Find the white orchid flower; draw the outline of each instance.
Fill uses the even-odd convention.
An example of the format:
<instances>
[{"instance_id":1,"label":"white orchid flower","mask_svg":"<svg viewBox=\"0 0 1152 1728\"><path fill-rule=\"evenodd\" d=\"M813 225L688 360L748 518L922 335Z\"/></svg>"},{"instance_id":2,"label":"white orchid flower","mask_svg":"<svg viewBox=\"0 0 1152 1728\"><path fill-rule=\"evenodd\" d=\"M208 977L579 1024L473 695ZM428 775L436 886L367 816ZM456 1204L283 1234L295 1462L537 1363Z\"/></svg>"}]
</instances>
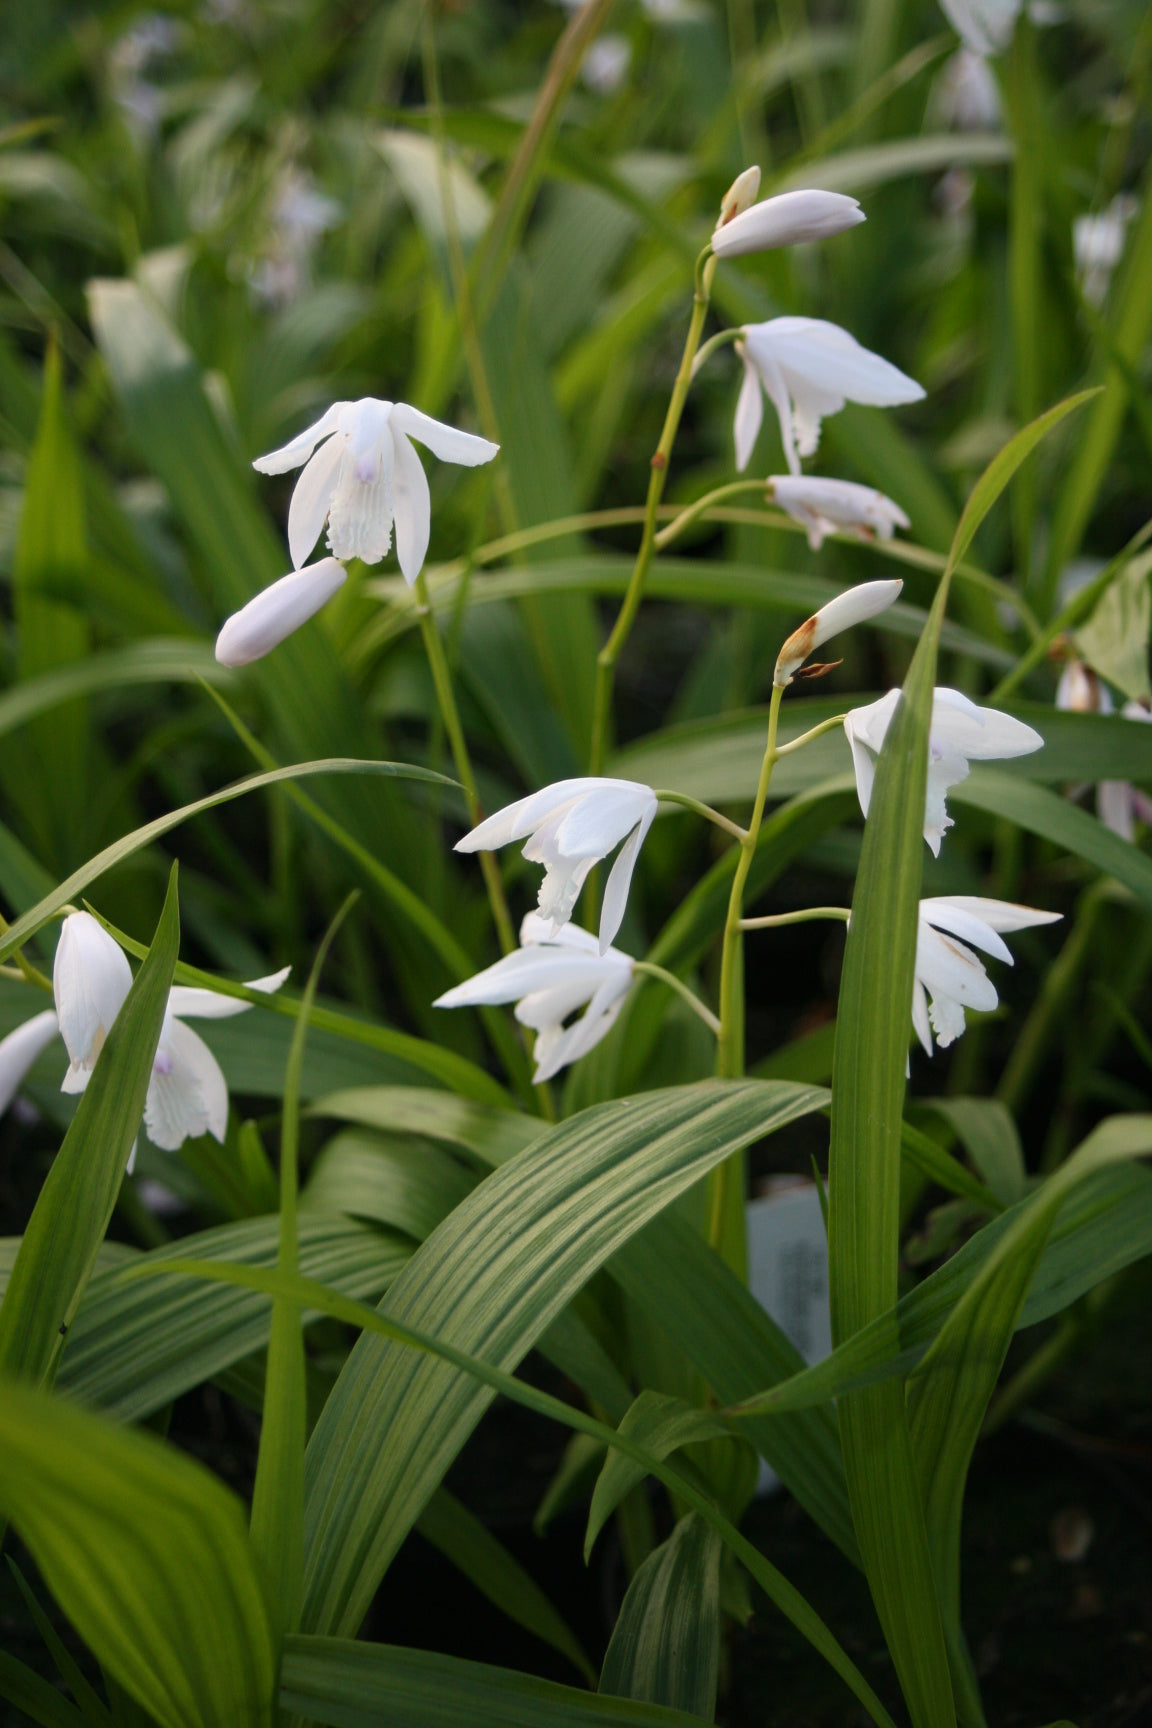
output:
<instances>
[{"instance_id":1,"label":"white orchid flower","mask_svg":"<svg viewBox=\"0 0 1152 1728\"><path fill-rule=\"evenodd\" d=\"M791 683L794 674L817 646L843 631L880 613L895 601L904 584L897 578L859 584L835 597L821 608L787 639L780 651L774 673L773 685L785 687Z\"/></svg>"},{"instance_id":2,"label":"white orchid flower","mask_svg":"<svg viewBox=\"0 0 1152 1728\"><path fill-rule=\"evenodd\" d=\"M295 569L301 568L327 521L329 549L337 559L377 563L388 554L395 521L397 559L408 586L413 585L422 567L430 536L430 500L427 479L410 439L421 442L442 460L469 467L485 464L496 455L500 446L431 418L407 404L368 398L333 404L320 419L281 448L255 460L254 467L264 474L280 474L304 465L291 500L288 523L289 549Z\"/></svg>"},{"instance_id":3,"label":"white orchid flower","mask_svg":"<svg viewBox=\"0 0 1152 1728\"><path fill-rule=\"evenodd\" d=\"M29 1070L59 1032L58 1021L54 1011L46 1010L34 1016L0 1040L0 1115L7 1110Z\"/></svg>"},{"instance_id":4,"label":"white orchid flower","mask_svg":"<svg viewBox=\"0 0 1152 1728\"><path fill-rule=\"evenodd\" d=\"M557 782L500 810L463 837L454 848L462 852L493 850L527 837L522 856L546 867L538 902L540 916L549 922L553 936L569 921L582 886L594 865L624 841L607 880L599 928L599 952L605 954L622 921L636 858L656 812L657 798L650 787L626 780L586 777Z\"/></svg>"},{"instance_id":5,"label":"white orchid flower","mask_svg":"<svg viewBox=\"0 0 1152 1728\"><path fill-rule=\"evenodd\" d=\"M1097 783L1096 796L1097 816L1104 825L1124 840L1133 841L1135 819L1152 823L1152 802L1129 782L1121 780L1104 780ZM1072 657L1066 662L1057 687L1056 706L1064 710L1105 715L1113 713L1113 704L1107 686L1085 662ZM1152 722L1152 713L1137 701L1129 700L1120 711L1124 718L1144 723Z\"/></svg>"},{"instance_id":6,"label":"white orchid flower","mask_svg":"<svg viewBox=\"0 0 1152 1728\"><path fill-rule=\"evenodd\" d=\"M931 105L938 124L962 131L992 131L1001 127L1002 111L999 89L985 58L966 46L961 46L944 64L936 84Z\"/></svg>"},{"instance_id":7,"label":"white orchid flower","mask_svg":"<svg viewBox=\"0 0 1152 1728\"><path fill-rule=\"evenodd\" d=\"M912 1010L913 1027L928 1056L933 1054L932 1031L941 1047L949 1046L965 1030L965 1007L985 1012L997 1007L997 991L970 944L1011 965L1014 959L998 933L1055 922L1061 914L1038 911L1029 907L973 896L944 896L920 900Z\"/></svg>"},{"instance_id":8,"label":"white orchid flower","mask_svg":"<svg viewBox=\"0 0 1152 1728\"><path fill-rule=\"evenodd\" d=\"M553 935L550 921L532 912L525 917L520 931L521 948L444 994L433 1005L446 1008L516 1002L515 1018L536 1032L534 1084L545 1081L587 1053L608 1033L634 977L632 959L611 946L601 953L597 937L570 923ZM567 1025L571 1016L583 1006L584 1015Z\"/></svg>"},{"instance_id":9,"label":"white orchid flower","mask_svg":"<svg viewBox=\"0 0 1152 1728\"><path fill-rule=\"evenodd\" d=\"M891 539L896 527L908 530L910 522L903 510L892 500L877 490L860 484L837 479L790 475L769 477L769 498L806 528L811 550L819 550L826 535L839 532L852 533L866 539Z\"/></svg>"},{"instance_id":10,"label":"white orchid flower","mask_svg":"<svg viewBox=\"0 0 1152 1728\"><path fill-rule=\"evenodd\" d=\"M290 573L267 587L227 620L216 639L215 656L219 663L232 668L242 667L264 656L311 617L325 604L346 580L345 567L335 558L329 557Z\"/></svg>"},{"instance_id":11,"label":"white orchid flower","mask_svg":"<svg viewBox=\"0 0 1152 1728\"><path fill-rule=\"evenodd\" d=\"M1010 43L1023 0L940 0L941 8L966 47L984 58L999 55Z\"/></svg>"},{"instance_id":12,"label":"white orchid flower","mask_svg":"<svg viewBox=\"0 0 1152 1728\"><path fill-rule=\"evenodd\" d=\"M969 761L1013 758L1034 751L1044 744L1040 734L1019 720L991 709L979 707L959 692L942 686L934 690L930 730L924 838L937 857L944 832L954 824L946 812L945 799L948 789L967 778ZM875 763L900 697L899 690L891 690L886 696L869 705L849 712L843 724L852 752L859 800L863 814L867 816L875 772Z\"/></svg>"},{"instance_id":13,"label":"white orchid flower","mask_svg":"<svg viewBox=\"0 0 1152 1728\"><path fill-rule=\"evenodd\" d=\"M227 1083L215 1057L198 1035L183 1023L185 1018L227 1018L247 1011L253 1004L203 988L173 986L169 993L145 1103L144 1121L150 1140L162 1150L176 1150L186 1139L208 1132L222 1143L226 1130L228 1107ZM20 1031L26 1033L39 1021L45 1037L26 1065L27 1068L52 1036L46 1022L57 1022L71 1061L61 1089L69 1093L83 1092L133 979L124 951L90 913L80 912L65 918L57 948L53 977L57 1014L42 1015ZM269 993L279 989L289 975L290 967L246 984L247 989ZM3 1100L3 1049L0 1045L0 1096Z\"/></svg>"},{"instance_id":14,"label":"white orchid flower","mask_svg":"<svg viewBox=\"0 0 1152 1728\"><path fill-rule=\"evenodd\" d=\"M1138 212L1138 202L1131 194L1121 193L1103 211L1081 215L1073 221L1073 252L1076 270L1085 297L1093 306L1100 307L1105 301L1113 272L1123 256L1128 226Z\"/></svg>"},{"instance_id":15,"label":"white orchid flower","mask_svg":"<svg viewBox=\"0 0 1152 1728\"><path fill-rule=\"evenodd\" d=\"M880 407L921 400L925 393L921 386L883 358L861 347L848 332L828 321L790 315L745 327L737 351L743 360L745 373L735 415L736 466L741 471L746 467L759 432L763 413L762 393L767 393L777 412L789 473L800 474L800 456L811 456L818 446L822 417L839 411L849 401Z\"/></svg>"},{"instance_id":16,"label":"white orchid flower","mask_svg":"<svg viewBox=\"0 0 1152 1728\"><path fill-rule=\"evenodd\" d=\"M857 200L843 194L818 190L800 190L783 193L733 210L730 216L724 214L730 203L737 203L743 192L741 176L727 195L722 207L721 219L712 237L711 249L717 257L729 258L769 249L780 248L830 237L857 225L866 219Z\"/></svg>"}]
</instances>

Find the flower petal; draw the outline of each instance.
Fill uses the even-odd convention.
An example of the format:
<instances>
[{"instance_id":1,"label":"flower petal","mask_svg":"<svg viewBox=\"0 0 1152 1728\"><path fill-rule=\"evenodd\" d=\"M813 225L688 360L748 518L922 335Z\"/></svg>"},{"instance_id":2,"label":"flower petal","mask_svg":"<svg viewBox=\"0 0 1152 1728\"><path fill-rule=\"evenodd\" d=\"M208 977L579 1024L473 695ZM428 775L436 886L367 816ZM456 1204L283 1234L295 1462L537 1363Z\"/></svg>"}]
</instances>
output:
<instances>
[{"instance_id":1,"label":"flower petal","mask_svg":"<svg viewBox=\"0 0 1152 1728\"><path fill-rule=\"evenodd\" d=\"M555 832L555 842L559 854L566 858L603 858L641 821L646 833L657 808L657 801L651 788L641 783L622 780L591 781L591 789L564 812Z\"/></svg>"},{"instance_id":2,"label":"flower petal","mask_svg":"<svg viewBox=\"0 0 1152 1728\"><path fill-rule=\"evenodd\" d=\"M169 1015L184 1018L191 1017L217 1019L228 1018L248 1011L254 1005L240 999L227 996L208 988L181 986L173 986L170 990L167 1007ZM278 990L290 975L291 967L286 967L271 975L244 983L246 989L269 994Z\"/></svg>"},{"instance_id":3,"label":"flower petal","mask_svg":"<svg viewBox=\"0 0 1152 1728\"><path fill-rule=\"evenodd\" d=\"M309 459L294 488L288 515L288 541L293 567L299 569L313 550L325 524L336 485L336 480L345 447L345 440L337 434L328 438Z\"/></svg>"},{"instance_id":4,"label":"flower petal","mask_svg":"<svg viewBox=\"0 0 1152 1728\"><path fill-rule=\"evenodd\" d=\"M0 1043L0 1115L7 1109L27 1074L38 1058L60 1031L55 1011L46 1010L34 1016L7 1035Z\"/></svg>"},{"instance_id":5,"label":"flower petal","mask_svg":"<svg viewBox=\"0 0 1152 1728\"><path fill-rule=\"evenodd\" d=\"M462 431L434 419L405 403L396 403L392 409L391 426L423 444L441 460L469 467L482 465L493 459L499 451L500 446L482 437Z\"/></svg>"},{"instance_id":6,"label":"flower petal","mask_svg":"<svg viewBox=\"0 0 1152 1728\"><path fill-rule=\"evenodd\" d=\"M734 257L757 251L794 245L835 235L866 220L857 200L839 193L816 190L797 190L768 198L745 209L717 228L712 237L712 250L719 257Z\"/></svg>"},{"instance_id":7,"label":"flower petal","mask_svg":"<svg viewBox=\"0 0 1152 1728\"><path fill-rule=\"evenodd\" d=\"M306 461L319 441L337 429L340 415L350 404L337 401L329 407L317 422L297 435L284 446L254 460L253 465L260 472L271 475L280 474L299 466Z\"/></svg>"},{"instance_id":8,"label":"flower petal","mask_svg":"<svg viewBox=\"0 0 1152 1728\"><path fill-rule=\"evenodd\" d=\"M758 369L752 365L742 345L737 345L744 367L744 374L735 412L734 429L736 467L739 473L745 469L751 456L761 427L763 415L763 392Z\"/></svg>"},{"instance_id":9,"label":"flower petal","mask_svg":"<svg viewBox=\"0 0 1152 1728\"><path fill-rule=\"evenodd\" d=\"M174 1151L186 1140L209 1132L222 1143L227 1126L228 1100L226 1082L214 1055L200 1037L179 1020L173 1020L169 1037L167 1072L154 1067L147 1093L144 1116L145 1128L154 1145L163 1150Z\"/></svg>"},{"instance_id":10,"label":"flower petal","mask_svg":"<svg viewBox=\"0 0 1152 1728\"><path fill-rule=\"evenodd\" d=\"M316 613L346 580L346 572L338 560L330 557L291 573L268 587L226 621L218 636L215 651L217 662L233 668L242 667L264 656Z\"/></svg>"},{"instance_id":11,"label":"flower petal","mask_svg":"<svg viewBox=\"0 0 1152 1728\"><path fill-rule=\"evenodd\" d=\"M599 928L600 953L605 954L621 926L631 881L638 854L656 813L656 802L653 798L652 808L646 811L637 827L625 842L613 865L606 884Z\"/></svg>"},{"instance_id":12,"label":"flower petal","mask_svg":"<svg viewBox=\"0 0 1152 1728\"><path fill-rule=\"evenodd\" d=\"M120 947L90 913L82 912L69 915L63 922L53 967L53 987L60 1032L67 1048L71 1064L89 1066L95 1060L132 984L132 976L128 961Z\"/></svg>"},{"instance_id":13,"label":"flower petal","mask_svg":"<svg viewBox=\"0 0 1152 1728\"><path fill-rule=\"evenodd\" d=\"M994 984L975 955L957 939L940 934L922 919L918 927L915 973L933 997L944 996L979 1010L988 1011L996 1006L998 999Z\"/></svg>"},{"instance_id":14,"label":"flower petal","mask_svg":"<svg viewBox=\"0 0 1152 1728\"><path fill-rule=\"evenodd\" d=\"M392 437L395 451L394 486L394 512L397 560L408 587L413 586L424 562L430 538L430 497L427 479L419 458L405 432L393 426Z\"/></svg>"},{"instance_id":15,"label":"flower petal","mask_svg":"<svg viewBox=\"0 0 1152 1728\"><path fill-rule=\"evenodd\" d=\"M981 920L990 930L1008 932L1060 921L1062 914L1037 910L1017 903L1011 903L984 897L955 895L921 903L934 906L944 904L969 913Z\"/></svg>"},{"instance_id":16,"label":"flower petal","mask_svg":"<svg viewBox=\"0 0 1152 1728\"><path fill-rule=\"evenodd\" d=\"M787 639L780 651L774 674L774 684L785 686L791 682L793 674L816 647L843 631L879 614L898 598L904 584L898 579L886 579L858 584L827 602Z\"/></svg>"}]
</instances>

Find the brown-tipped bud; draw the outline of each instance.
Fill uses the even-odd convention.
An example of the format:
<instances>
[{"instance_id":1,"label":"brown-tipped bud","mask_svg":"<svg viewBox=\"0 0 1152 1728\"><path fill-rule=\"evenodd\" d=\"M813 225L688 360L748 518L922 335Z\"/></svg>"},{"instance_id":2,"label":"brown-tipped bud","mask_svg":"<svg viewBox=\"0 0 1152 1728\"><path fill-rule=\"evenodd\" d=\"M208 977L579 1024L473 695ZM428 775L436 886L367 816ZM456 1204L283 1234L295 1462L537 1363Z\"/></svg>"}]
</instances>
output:
<instances>
[{"instance_id":1,"label":"brown-tipped bud","mask_svg":"<svg viewBox=\"0 0 1152 1728\"><path fill-rule=\"evenodd\" d=\"M787 640L780 651L773 679L774 686L786 687L811 652L819 645L842 631L881 612L896 599L902 588L902 581L891 579L860 584L835 597L808 619Z\"/></svg>"},{"instance_id":2,"label":"brown-tipped bud","mask_svg":"<svg viewBox=\"0 0 1152 1728\"><path fill-rule=\"evenodd\" d=\"M731 185L721 201L718 227L725 226L755 202L759 187L761 175L760 166L753 165L742 172Z\"/></svg>"}]
</instances>

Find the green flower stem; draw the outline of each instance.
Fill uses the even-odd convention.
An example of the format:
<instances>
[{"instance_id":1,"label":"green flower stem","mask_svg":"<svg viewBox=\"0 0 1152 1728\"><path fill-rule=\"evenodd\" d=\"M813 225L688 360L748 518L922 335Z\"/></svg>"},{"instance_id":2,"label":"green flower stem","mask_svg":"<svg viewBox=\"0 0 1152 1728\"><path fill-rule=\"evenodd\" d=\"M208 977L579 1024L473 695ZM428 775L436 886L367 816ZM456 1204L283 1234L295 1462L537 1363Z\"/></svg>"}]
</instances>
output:
<instances>
[{"instance_id":1,"label":"green flower stem","mask_svg":"<svg viewBox=\"0 0 1152 1728\"><path fill-rule=\"evenodd\" d=\"M776 742L784 686L773 686L770 706L767 739L752 816L740 849L733 880L723 938L720 990L721 1027L718 1035L717 1074L723 1077L740 1077L744 1068L743 946L741 925L743 893L757 845L771 776L778 754ZM743 1155L738 1153L716 1168L708 1177L708 1241L738 1275L746 1278L746 1252L743 1211Z\"/></svg>"},{"instance_id":2,"label":"green flower stem","mask_svg":"<svg viewBox=\"0 0 1152 1728\"><path fill-rule=\"evenodd\" d=\"M737 824L702 802L686 794L662 788L654 788L654 794L658 802L676 804L702 816L742 843L747 832Z\"/></svg>"},{"instance_id":3,"label":"green flower stem","mask_svg":"<svg viewBox=\"0 0 1152 1728\"><path fill-rule=\"evenodd\" d=\"M826 733L842 726L848 715L840 714L827 719L803 734L785 744L778 747L776 751L777 758L788 756Z\"/></svg>"},{"instance_id":4,"label":"green flower stem","mask_svg":"<svg viewBox=\"0 0 1152 1728\"><path fill-rule=\"evenodd\" d=\"M418 616L442 717L449 740L458 776L463 786L470 819L474 827L483 819L467 745L455 701L448 667L437 627L431 613L431 603L425 578L422 571L416 581ZM497 863L492 852L482 851L479 858L494 920L503 954L511 953L517 945Z\"/></svg>"},{"instance_id":5,"label":"green flower stem","mask_svg":"<svg viewBox=\"0 0 1152 1728\"><path fill-rule=\"evenodd\" d=\"M770 482L760 479L729 483L706 494L685 509L654 536L654 545L657 550L662 550L675 539L688 526L716 505L730 498L759 491L767 497L770 490Z\"/></svg>"},{"instance_id":6,"label":"green flower stem","mask_svg":"<svg viewBox=\"0 0 1152 1728\"><path fill-rule=\"evenodd\" d=\"M739 340L744 334L743 327L735 327L717 333L701 346L695 357L692 368L692 376L695 377L710 356L724 346Z\"/></svg>"},{"instance_id":7,"label":"green flower stem","mask_svg":"<svg viewBox=\"0 0 1152 1728\"><path fill-rule=\"evenodd\" d=\"M652 460L642 539L626 594L611 635L598 656L589 773L594 776L601 773L605 754L616 663L634 623L654 549L658 512L666 480L669 460L692 377L692 368L707 313L716 259L710 255L697 273L692 316L680 367L674 386L659 444Z\"/></svg>"},{"instance_id":8,"label":"green flower stem","mask_svg":"<svg viewBox=\"0 0 1152 1728\"><path fill-rule=\"evenodd\" d=\"M792 912L752 918L742 918L739 922L739 928L743 931L756 930L797 924L818 920L839 920L847 923L850 916L849 908L823 906L802 909Z\"/></svg>"},{"instance_id":9,"label":"green flower stem","mask_svg":"<svg viewBox=\"0 0 1152 1728\"><path fill-rule=\"evenodd\" d=\"M4 968L4 976L18 977L23 981L51 994L53 990L52 982L24 956L21 950L17 949L13 952L14 968ZM10 927L9 923L0 916L0 935L6 934Z\"/></svg>"},{"instance_id":10,"label":"green flower stem","mask_svg":"<svg viewBox=\"0 0 1152 1728\"><path fill-rule=\"evenodd\" d=\"M721 1022L681 979L654 962L633 961L633 972L654 978L664 983L676 993L718 1038L721 1031Z\"/></svg>"}]
</instances>

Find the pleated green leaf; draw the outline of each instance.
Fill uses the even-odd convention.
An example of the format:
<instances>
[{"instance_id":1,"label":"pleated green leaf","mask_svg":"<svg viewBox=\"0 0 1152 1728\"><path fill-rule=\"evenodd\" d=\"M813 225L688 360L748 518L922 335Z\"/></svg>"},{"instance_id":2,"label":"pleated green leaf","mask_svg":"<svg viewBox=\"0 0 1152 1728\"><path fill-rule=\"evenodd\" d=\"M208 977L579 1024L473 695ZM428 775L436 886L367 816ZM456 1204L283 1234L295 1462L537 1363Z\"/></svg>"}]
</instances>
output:
<instances>
[{"instance_id":1,"label":"pleated green leaf","mask_svg":"<svg viewBox=\"0 0 1152 1728\"><path fill-rule=\"evenodd\" d=\"M295 1636L285 1641L280 1678L281 1707L333 1728L469 1728L653 1728L700 1728L700 1718L653 1705L598 1695L506 1669L426 1652L333 1638Z\"/></svg>"},{"instance_id":2,"label":"pleated green leaf","mask_svg":"<svg viewBox=\"0 0 1152 1728\"><path fill-rule=\"evenodd\" d=\"M634 1233L731 1151L820 1106L824 1094L787 1083L747 1082L679 1087L587 1111L549 1132L482 1183L419 1249L388 1295L388 1317L425 1329L506 1369L513 1368L596 1269ZM393 1554L491 1399L491 1393L449 1367L372 1337L357 1342L309 1443L306 1467L304 1627L319 1631L355 1631ZM378 1438L369 1450L357 1438L368 1430Z\"/></svg>"},{"instance_id":3,"label":"pleated green leaf","mask_svg":"<svg viewBox=\"0 0 1152 1728\"><path fill-rule=\"evenodd\" d=\"M28 1223L0 1307L0 1372L36 1382L51 1381L68 1329L74 1319L113 1212L133 1142L141 1127L145 1100L179 946L177 870L173 864L162 914L149 952L112 1027Z\"/></svg>"},{"instance_id":4,"label":"pleated green leaf","mask_svg":"<svg viewBox=\"0 0 1152 1728\"><path fill-rule=\"evenodd\" d=\"M646 1390L632 1404L619 1426L655 1455L663 1459L682 1446L727 1435L729 1431L719 1419L709 1411L691 1406L675 1397ZM598 1535L619 1503L643 1478L643 1473L634 1461L619 1451L611 1451L605 1460L592 1495L584 1543L584 1555L587 1562Z\"/></svg>"},{"instance_id":5,"label":"pleated green leaf","mask_svg":"<svg viewBox=\"0 0 1152 1728\"><path fill-rule=\"evenodd\" d=\"M12 1522L61 1608L101 1663L164 1728L265 1728L271 1721L276 1662L268 1618L239 1502L205 1470L151 1437L119 1430L42 1392L8 1381L0 1398L0 1512Z\"/></svg>"},{"instance_id":6,"label":"pleated green leaf","mask_svg":"<svg viewBox=\"0 0 1152 1728\"><path fill-rule=\"evenodd\" d=\"M362 1129L347 1129L329 1141L315 1162L301 1200L302 1207L374 1220L422 1241L470 1191L475 1182L456 1160L435 1146L400 1140L396 1142Z\"/></svg>"},{"instance_id":7,"label":"pleated green leaf","mask_svg":"<svg viewBox=\"0 0 1152 1728\"><path fill-rule=\"evenodd\" d=\"M645 1700L683 1710L709 1721L714 1720L719 1659L721 1542L718 1534L693 1512L679 1522L671 1536L646 1558L630 1584L606 1652L600 1678L600 1693Z\"/></svg>"},{"instance_id":8,"label":"pleated green leaf","mask_svg":"<svg viewBox=\"0 0 1152 1728\"><path fill-rule=\"evenodd\" d=\"M595 1684L595 1672L575 1636L542 1589L491 1532L448 1491L440 1487L430 1498L416 1526L422 1536L450 1560L479 1590L512 1619L568 1658L591 1686Z\"/></svg>"}]
</instances>

